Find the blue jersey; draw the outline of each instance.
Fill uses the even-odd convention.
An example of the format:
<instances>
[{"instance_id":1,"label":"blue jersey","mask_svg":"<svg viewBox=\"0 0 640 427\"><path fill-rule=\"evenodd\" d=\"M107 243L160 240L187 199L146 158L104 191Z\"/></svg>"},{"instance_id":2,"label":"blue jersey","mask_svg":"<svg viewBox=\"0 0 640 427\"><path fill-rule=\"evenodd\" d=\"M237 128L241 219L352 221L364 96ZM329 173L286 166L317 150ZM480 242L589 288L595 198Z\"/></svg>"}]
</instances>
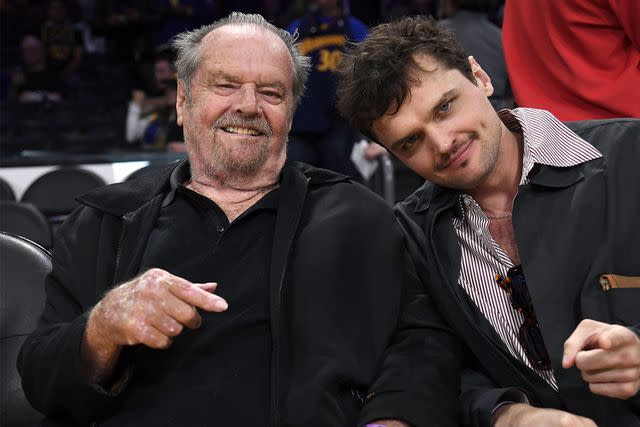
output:
<instances>
[{"instance_id":1,"label":"blue jersey","mask_svg":"<svg viewBox=\"0 0 640 427\"><path fill-rule=\"evenodd\" d=\"M295 114L291 132L298 133L312 132L317 133L328 131L339 116L335 107L336 77L334 72L342 58L342 51L347 41L359 42L365 39L367 34L367 28L364 23L353 17L339 17L311 16L296 20L289 27L290 32L299 31L299 49L304 54L310 56L312 63L312 68L309 78L305 95Z\"/></svg>"}]
</instances>

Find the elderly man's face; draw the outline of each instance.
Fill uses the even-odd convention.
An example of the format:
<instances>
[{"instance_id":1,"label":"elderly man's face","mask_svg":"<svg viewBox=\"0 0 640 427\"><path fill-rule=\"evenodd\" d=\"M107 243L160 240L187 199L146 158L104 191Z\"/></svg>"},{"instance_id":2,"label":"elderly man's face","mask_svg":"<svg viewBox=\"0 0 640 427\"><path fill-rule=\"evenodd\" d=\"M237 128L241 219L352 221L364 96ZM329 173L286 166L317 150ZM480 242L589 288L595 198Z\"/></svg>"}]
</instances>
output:
<instances>
[{"instance_id":1,"label":"elderly man's face","mask_svg":"<svg viewBox=\"0 0 640 427\"><path fill-rule=\"evenodd\" d=\"M190 100L185 97L184 87L180 83L177 103L178 123L182 125L192 165L198 167L211 177L223 178L236 177L245 178L280 170L286 157L286 142L291 123L294 102L292 93L293 63L286 45L273 33L252 25L228 25L212 31L202 42L202 63L192 79Z\"/></svg>"}]
</instances>

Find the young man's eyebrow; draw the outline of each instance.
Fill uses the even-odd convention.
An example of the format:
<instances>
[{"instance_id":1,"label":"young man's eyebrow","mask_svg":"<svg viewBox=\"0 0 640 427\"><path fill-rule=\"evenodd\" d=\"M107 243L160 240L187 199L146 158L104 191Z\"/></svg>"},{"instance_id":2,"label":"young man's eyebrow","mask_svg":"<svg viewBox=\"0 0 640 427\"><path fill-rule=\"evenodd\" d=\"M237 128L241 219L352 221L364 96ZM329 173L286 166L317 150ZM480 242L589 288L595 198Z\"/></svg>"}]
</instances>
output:
<instances>
[{"instance_id":1,"label":"young man's eyebrow","mask_svg":"<svg viewBox=\"0 0 640 427\"><path fill-rule=\"evenodd\" d=\"M442 94L440 98L434 105L431 109L431 113L433 114L437 113L438 108L445 102L455 93L455 89L450 89Z\"/></svg>"}]
</instances>

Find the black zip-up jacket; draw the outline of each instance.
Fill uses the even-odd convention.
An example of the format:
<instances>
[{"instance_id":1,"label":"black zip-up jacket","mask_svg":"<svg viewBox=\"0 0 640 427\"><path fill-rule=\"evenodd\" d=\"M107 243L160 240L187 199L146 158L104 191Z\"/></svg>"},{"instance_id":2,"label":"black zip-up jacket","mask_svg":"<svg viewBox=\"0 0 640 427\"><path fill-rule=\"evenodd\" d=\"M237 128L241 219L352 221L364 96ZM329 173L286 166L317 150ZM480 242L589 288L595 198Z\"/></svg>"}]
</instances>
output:
<instances>
[{"instance_id":1,"label":"black zip-up jacket","mask_svg":"<svg viewBox=\"0 0 640 427\"><path fill-rule=\"evenodd\" d=\"M416 278L391 208L367 189L338 174L288 162L283 169L270 272L270 317L272 337L270 420L272 426L351 426L381 418L397 418L416 426L436 425L441 426L456 425L460 349L455 339L434 310ZM57 233L53 254L53 270L46 282L47 302L38 327L24 343L17 363L29 403L50 417L72 418L81 425L106 419L121 399L127 399L126 387L116 395L87 384L81 373L80 346L88 312L110 288L136 277L148 238L170 186L168 169L138 180L97 189L79 199L84 206L75 211ZM136 425L163 425L163 420L150 418ZM199 378L185 378L184 382L198 382ZM181 399L177 389L174 399Z\"/></svg>"},{"instance_id":2,"label":"black zip-up jacket","mask_svg":"<svg viewBox=\"0 0 640 427\"><path fill-rule=\"evenodd\" d=\"M419 275L440 310L470 350L463 364L462 395L463 424L476 427L492 426L491 412L500 401L513 399L511 392L516 389L525 393L532 405L563 410L591 418L601 427L640 427L640 394L626 400L605 397L591 393L578 368L562 369L563 344L583 318L627 326L640 334L640 287L603 290L599 276L610 273L626 276L640 276L640 168L640 119L611 119L566 123L570 129L602 152L603 157L567 168L538 165L539 169L526 185L520 187L514 203L513 227L528 287L559 388L558 393L538 375L512 355L494 329L458 284L461 254L452 221L459 192L427 183L395 209L408 238L408 245Z\"/></svg>"}]
</instances>

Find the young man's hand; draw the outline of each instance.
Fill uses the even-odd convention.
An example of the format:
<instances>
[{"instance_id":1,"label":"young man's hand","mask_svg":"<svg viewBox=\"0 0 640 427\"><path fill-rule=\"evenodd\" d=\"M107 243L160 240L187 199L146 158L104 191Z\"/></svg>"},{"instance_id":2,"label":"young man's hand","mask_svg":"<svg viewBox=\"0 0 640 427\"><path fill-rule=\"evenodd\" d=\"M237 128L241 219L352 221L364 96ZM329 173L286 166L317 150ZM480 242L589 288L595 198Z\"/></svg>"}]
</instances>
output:
<instances>
[{"instance_id":1,"label":"young man's hand","mask_svg":"<svg viewBox=\"0 0 640 427\"><path fill-rule=\"evenodd\" d=\"M564 344L564 354L562 364L563 368L569 368L575 365L582 373L582 377L589 385L591 392L612 398L627 399L636 395L640 389L640 339L637 334L625 327L584 319Z\"/></svg>"}]
</instances>

